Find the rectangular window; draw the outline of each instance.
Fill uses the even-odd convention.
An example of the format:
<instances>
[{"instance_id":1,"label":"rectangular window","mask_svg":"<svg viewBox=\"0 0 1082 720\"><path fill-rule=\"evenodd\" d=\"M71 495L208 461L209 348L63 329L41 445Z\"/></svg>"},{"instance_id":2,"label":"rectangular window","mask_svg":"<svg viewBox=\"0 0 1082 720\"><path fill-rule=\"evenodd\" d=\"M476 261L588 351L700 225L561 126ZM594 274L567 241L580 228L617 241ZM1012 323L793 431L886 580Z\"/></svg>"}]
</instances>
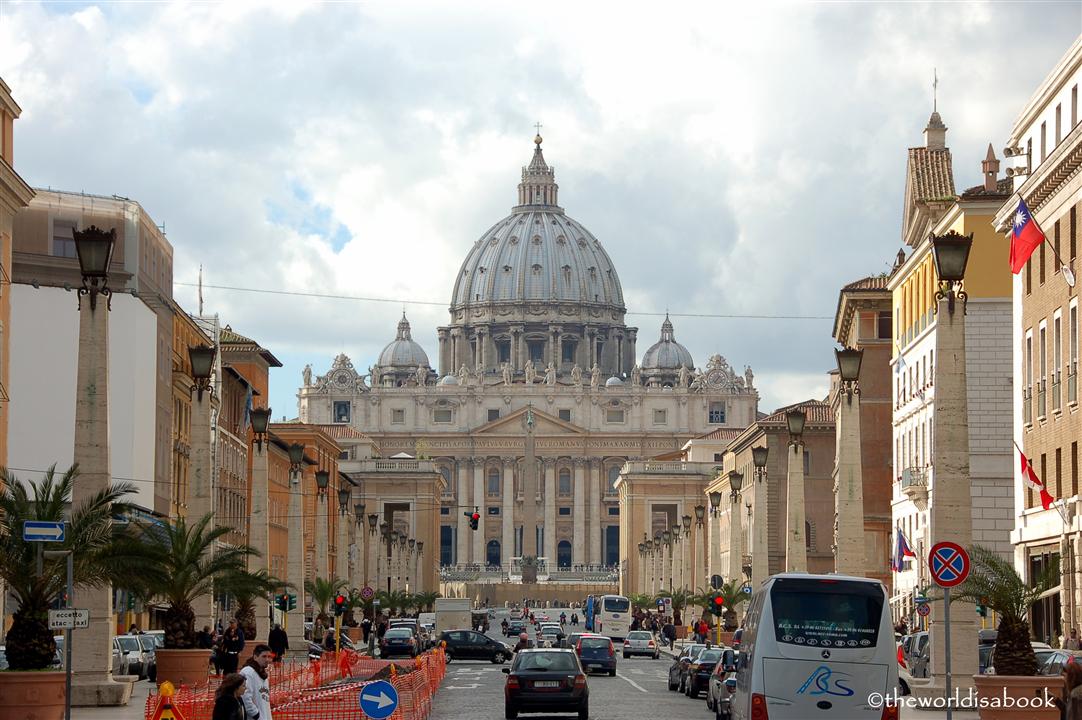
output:
<instances>
[{"instance_id":1,"label":"rectangular window","mask_svg":"<svg viewBox=\"0 0 1082 720\"><path fill-rule=\"evenodd\" d=\"M723 460L723 453L714 453L713 456L713 461L716 462L722 462Z\"/></svg>"},{"instance_id":2,"label":"rectangular window","mask_svg":"<svg viewBox=\"0 0 1082 720\"><path fill-rule=\"evenodd\" d=\"M566 422L571 422L571 409L559 409L559 419Z\"/></svg>"},{"instance_id":3,"label":"rectangular window","mask_svg":"<svg viewBox=\"0 0 1082 720\"><path fill-rule=\"evenodd\" d=\"M339 459L342 460L348 460L349 458L349 451L347 450L342 450L339 455Z\"/></svg>"},{"instance_id":4,"label":"rectangular window","mask_svg":"<svg viewBox=\"0 0 1082 720\"><path fill-rule=\"evenodd\" d=\"M708 419L708 424L723 424L726 422L725 407L725 402L711 402L709 406Z\"/></svg>"},{"instance_id":5,"label":"rectangular window","mask_svg":"<svg viewBox=\"0 0 1082 720\"><path fill-rule=\"evenodd\" d=\"M1032 291L1032 268L1033 260L1032 256L1025 262L1025 289L1026 295L1030 295Z\"/></svg>"},{"instance_id":6,"label":"rectangular window","mask_svg":"<svg viewBox=\"0 0 1082 720\"><path fill-rule=\"evenodd\" d=\"M567 468L559 470L558 481L558 494L561 496L568 497L572 494L571 471Z\"/></svg>"},{"instance_id":7,"label":"rectangular window","mask_svg":"<svg viewBox=\"0 0 1082 720\"><path fill-rule=\"evenodd\" d=\"M440 510L440 514L443 515L449 515L450 513L450 508L448 507L441 507Z\"/></svg>"},{"instance_id":8,"label":"rectangular window","mask_svg":"<svg viewBox=\"0 0 1082 720\"><path fill-rule=\"evenodd\" d=\"M810 451L804 449L803 456L803 471L805 475L809 475L811 471Z\"/></svg>"},{"instance_id":9,"label":"rectangular window","mask_svg":"<svg viewBox=\"0 0 1082 720\"><path fill-rule=\"evenodd\" d=\"M491 422L499 419L500 415L500 409L488 409L487 414L488 421Z\"/></svg>"},{"instance_id":10,"label":"rectangular window","mask_svg":"<svg viewBox=\"0 0 1082 720\"><path fill-rule=\"evenodd\" d=\"M1071 126L1072 128L1078 123L1078 86L1076 85L1072 88L1071 95Z\"/></svg>"},{"instance_id":11,"label":"rectangular window","mask_svg":"<svg viewBox=\"0 0 1082 720\"><path fill-rule=\"evenodd\" d=\"M1055 144L1058 146L1062 138L1062 109L1061 104L1057 104L1054 117L1055 125Z\"/></svg>"},{"instance_id":12,"label":"rectangular window","mask_svg":"<svg viewBox=\"0 0 1082 720\"><path fill-rule=\"evenodd\" d=\"M653 421L655 425L665 425L667 421L667 411L663 409L655 409L653 412Z\"/></svg>"},{"instance_id":13,"label":"rectangular window","mask_svg":"<svg viewBox=\"0 0 1082 720\"><path fill-rule=\"evenodd\" d=\"M334 401L333 405L334 423L349 423L351 415L351 405L350 401Z\"/></svg>"},{"instance_id":14,"label":"rectangular window","mask_svg":"<svg viewBox=\"0 0 1082 720\"><path fill-rule=\"evenodd\" d=\"M488 515L493 516L497 516L501 514L501 508L498 506L489 506L487 509Z\"/></svg>"},{"instance_id":15,"label":"rectangular window","mask_svg":"<svg viewBox=\"0 0 1082 720\"><path fill-rule=\"evenodd\" d=\"M562 360L566 363L573 363L575 360L575 356L577 348L577 344L575 341L566 339L561 342L562 352Z\"/></svg>"},{"instance_id":16,"label":"rectangular window","mask_svg":"<svg viewBox=\"0 0 1082 720\"><path fill-rule=\"evenodd\" d=\"M439 424L450 424L453 420L453 411L449 408L435 408L433 411L433 422Z\"/></svg>"},{"instance_id":17,"label":"rectangular window","mask_svg":"<svg viewBox=\"0 0 1082 720\"><path fill-rule=\"evenodd\" d=\"M1031 330L1027 330L1025 335L1024 362L1024 373L1025 381L1023 391L1023 419L1025 423L1032 423L1033 374L1033 339Z\"/></svg>"},{"instance_id":18,"label":"rectangular window","mask_svg":"<svg viewBox=\"0 0 1082 720\"><path fill-rule=\"evenodd\" d=\"M510 362L511 356L511 344L510 340L498 340L496 343L497 354L499 363Z\"/></svg>"},{"instance_id":19,"label":"rectangular window","mask_svg":"<svg viewBox=\"0 0 1082 720\"><path fill-rule=\"evenodd\" d=\"M1060 220L1055 221L1053 231L1053 245L1055 253L1053 260L1056 257L1061 257L1060 252L1061 247L1060 240ZM1059 262L1054 262L1054 274L1059 273Z\"/></svg>"},{"instance_id":20,"label":"rectangular window","mask_svg":"<svg viewBox=\"0 0 1082 720\"><path fill-rule=\"evenodd\" d=\"M500 492L500 471L494 468L489 470L487 480L487 492L488 496L499 496Z\"/></svg>"},{"instance_id":21,"label":"rectangular window","mask_svg":"<svg viewBox=\"0 0 1082 720\"><path fill-rule=\"evenodd\" d=\"M1049 478L1047 470L1047 456L1044 452L1040 456L1040 478L1043 483L1049 483Z\"/></svg>"},{"instance_id":22,"label":"rectangular window","mask_svg":"<svg viewBox=\"0 0 1082 720\"><path fill-rule=\"evenodd\" d=\"M606 409L606 423L623 423L625 420L624 409Z\"/></svg>"},{"instance_id":23,"label":"rectangular window","mask_svg":"<svg viewBox=\"0 0 1082 720\"><path fill-rule=\"evenodd\" d=\"M1068 385L1068 402L1077 402L1077 382L1079 351L1079 334L1078 301L1075 297L1071 302L1068 319L1068 359L1067 363Z\"/></svg>"},{"instance_id":24,"label":"rectangular window","mask_svg":"<svg viewBox=\"0 0 1082 720\"><path fill-rule=\"evenodd\" d=\"M619 506L611 506L607 508L608 512L608 515L613 516L619 516Z\"/></svg>"},{"instance_id":25,"label":"rectangular window","mask_svg":"<svg viewBox=\"0 0 1082 720\"><path fill-rule=\"evenodd\" d=\"M1047 328L1044 320L1042 321L1038 333L1038 346L1037 350L1038 358L1037 389L1038 406L1037 411L1038 418L1046 416L1046 400L1047 378L1048 365L1047 360Z\"/></svg>"},{"instance_id":26,"label":"rectangular window","mask_svg":"<svg viewBox=\"0 0 1082 720\"><path fill-rule=\"evenodd\" d=\"M892 314L888 311L880 311L878 314L878 318L877 337L880 339L890 339L892 330Z\"/></svg>"},{"instance_id":27,"label":"rectangular window","mask_svg":"<svg viewBox=\"0 0 1082 720\"><path fill-rule=\"evenodd\" d=\"M53 219L52 255L56 257L77 258L73 234L75 225L72 221L57 220Z\"/></svg>"},{"instance_id":28,"label":"rectangular window","mask_svg":"<svg viewBox=\"0 0 1082 720\"><path fill-rule=\"evenodd\" d=\"M1055 483L1053 493L1054 497L1059 498L1063 497L1061 456L1061 448L1057 447L1055 451L1054 469L1055 471Z\"/></svg>"},{"instance_id":29,"label":"rectangular window","mask_svg":"<svg viewBox=\"0 0 1082 720\"><path fill-rule=\"evenodd\" d=\"M1051 378L1052 404L1053 410L1059 410L1060 406L1060 390L1062 362L1061 314L1059 310L1054 313L1053 320L1052 356L1051 371Z\"/></svg>"},{"instance_id":30,"label":"rectangular window","mask_svg":"<svg viewBox=\"0 0 1082 720\"><path fill-rule=\"evenodd\" d=\"M1073 441L1071 447L1071 471L1072 495L1077 495L1079 491L1078 484L1078 446L1077 441Z\"/></svg>"},{"instance_id":31,"label":"rectangular window","mask_svg":"<svg viewBox=\"0 0 1082 720\"><path fill-rule=\"evenodd\" d=\"M568 516L572 515L570 507L560 507L558 510L558 514L561 516Z\"/></svg>"},{"instance_id":32,"label":"rectangular window","mask_svg":"<svg viewBox=\"0 0 1082 720\"><path fill-rule=\"evenodd\" d=\"M1047 158L1047 133L1046 122L1042 122L1040 129L1040 159L1042 163Z\"/></svg>"},{"instance_id":33,"label":"rectangular window","mask_svg":"<svg viewBox=\"0 0 1082 720\"><path fill-rule=\"evenodd\" d=\"M405 424L405 409L392 409L391 414L391 424Z\"/></svg>"},{"instance_id":34,"label":"rectangular window","mask_svg":"<svg viewBox=\"0 0 1082 720\"><path fill-rule=\"evenodd\" d=\"M543 360L545 344L543 340L527 340L527 347L529 355L529 359L533 361L535 365Z\"/></svg>"}]
</instances>

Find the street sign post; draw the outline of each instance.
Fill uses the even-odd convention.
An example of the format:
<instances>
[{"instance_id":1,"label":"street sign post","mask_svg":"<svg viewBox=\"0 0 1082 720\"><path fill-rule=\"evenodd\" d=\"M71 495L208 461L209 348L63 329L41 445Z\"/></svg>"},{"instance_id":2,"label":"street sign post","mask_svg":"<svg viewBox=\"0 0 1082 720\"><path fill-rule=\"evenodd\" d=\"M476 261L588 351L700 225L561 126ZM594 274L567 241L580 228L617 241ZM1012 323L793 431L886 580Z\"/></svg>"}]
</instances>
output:
<instances>
[{"instance_id":1,"label":"street sign post","mask_svg":"<svg viewBox=\"0 0 1082 720\"><path fill-rule=\"evenodd\" d=\"M23 540L26 542L64 542L65 538L65 521L32 521L28 520L23 522Z\"/></svg>"},{"instance_id":2,"label":"street sign post","mask_svg":"<svg viewBox=\"0 0 1082 720\"><path fill-rule=\"evenodd\" d=\"M964 582L970 571L970 560L966 550L956 543L944 541L933 545L929 555L928 565L934 582L944 589L944 642L946 719L952 720L953 712L950 702L952 691L950 617L951 588ZM919 607L929 607L925 604Z\"/></svg>"},{"instance_id":3,"label":"street sign post","mask_svg":"<svg viewBox=\"0 0 1082 720\"><path fill-rule=\"evenodd\" d=\"M723 579L721 575L715 574L710 577L710 584L712 589L717 590L721 589L723 583Z\"/></svg>"},{"instance_id":4,"label":"street sign post","mask_svg":"<svg viewBox=\"0 0 1082 720\"><path fill-rule=\"evenodd\" d=\"M376 592L370 586L366 586L361 589L360 594L361 599L365 601L372 600Z\"/></svg>"},{"instance_id":5,"label":"street sign post","mask_svg":"<svg viewBox=\"0 0 1082 720\"><path fill-rule=\"evenodd\" d=\"M922 603L917 606L916 611L919 616L923 617L927 617L930 613L930 605L926 603Z\"/></svg>"},{"instance_id":6,"label":"street sign post","mask_svg":"<svg viewBox=\"0 0 1082 720\"><path fill-rule=\"evenodd\" d=\"M50 609L48 612L48 627L51 629L64 629L89 628L89 622L90 614L88 609L66 608L64 609L54 610Z\"/></svg>"},{"instance_id":7,"label":"street sign post","mask_svg":"<svg viewBox=\"0 0 1082 720\"><path fill-rule=\"evenodd\" d=\"M363 713L374 720L384 720L393 714L398 705L399 699L397 691L391 683L383 680L379 680L362 686L359 700L361 709Z\"/></svg>"}]
</instances>

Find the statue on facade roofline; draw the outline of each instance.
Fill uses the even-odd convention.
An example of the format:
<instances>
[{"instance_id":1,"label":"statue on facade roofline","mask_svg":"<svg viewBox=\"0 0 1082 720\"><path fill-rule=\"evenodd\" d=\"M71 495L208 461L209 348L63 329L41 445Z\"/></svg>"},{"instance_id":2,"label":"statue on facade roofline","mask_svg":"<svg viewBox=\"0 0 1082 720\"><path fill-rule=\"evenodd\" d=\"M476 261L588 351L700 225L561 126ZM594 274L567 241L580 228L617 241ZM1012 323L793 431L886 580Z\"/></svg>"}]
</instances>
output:
<instances>
[{"instance_id":1,"label":"statue on facade roofline","mask_svg":"<svg viewBox=\"0 0 1082 720\"><path fill-rule=\"evenodd\" d=\"M582 370L576 362L572 367L571 374L571 379L573 384L577 386L582 386Z\"/></svg>"},{"instance_id":2,"label":"statue on facade roofline","mask_svg":"<svg viewBox=\"0 0 1082 720\"><path fill-rule=\"evenodd\" d=\"M501 366L502 377L504 385L509 387L512 383L512 374L509 361L504 361Z\"/></svg>"},{"instance_id":3,"label":"statue on facade roofline","mask_svg":"<svg viewBox=\"0 0 1082 720\"><path fill-rule=\"evenodd\" d=\"M547 386L551 386L555 385L556 381L556 371L553 363L550 362L547 366L545 373L544 382Z\"/></svg>"},{"instance_id":4,"label":"statue on facade roofline","mask_svg":"<svg viewBox=\"0 0 1082 720\"><path fill-rule=\"evenodd\" d=\"M754 375L751 367L746 365L744 371L746 386L748 390L752 390L754 386L753 385L753 381Z\"/></svg>"},{"instance_id":5,"label":"statue on facade roofline","mask_svg":"<svg viewBox=\"0 0 1082 720\"><path fill-rule=\"evenodd\" d=\"M379 366L377 365L369 368L370 382L371 386L375 387L379 386L381 377Z\"/></svg>"},{"instance_id":6,"label":"statue on facade roofline","mask_svg":"<svg viewBox=\"0 0 1082 720\"><path fill-rule=\"evenodd\" d=\"M534 365L532 360L527 360L524 369L525 383L528 385L532 385L536 377Z\"/></svg>"},{"instance_id":7,"label":"statue on facade roofline","mask_svg":"<svg viewBox=\"0 0 1082 720\"><path fill-rule=\"evenodd\" d=\"M631 370L630 381L633 386L637 386L641 385L641 369L639 365L635 364Z\"/></svg>"},{"instance_id":8,"label":"statue on facade roofline","mask_svg":"<svg viewBox=\"0 0 1082 720\"><path fill-rule=\"evenodd\" d=\"M679 370L678 381L678 386L684 388L688 387L690 376L689 370L686 366L682 365Z\"/></svg>"},{"instance_id":9,"label":"statue on facade roofline","mask_svg":"<svg viewBox=\"0 0 1082 720\"><path fill-rule=\"evenodd\" d=\"M464 363L459 369L457 375L460 386L467 386L470 378L470 373L466 365Z\"/></svg>"},{"instance_id":10,"label":"statue on facade roofline","mask_svg":"<svg viewBox=\"0 0 1082 720\"><path fill-rule=\"evenodd\" d=\"M422 387L426 386L427 382L428 373L428 369L423 366L418 366L416 373L415 373L417 385Z\"/></svg>"},{"instance_id":11,"label":"statue on facade roofline","mask_svg":"<svg viewBox=\"0 0 1082 720\"><path fill-rule=\"evenodd\" d=\"M596 389L599 387L601 378L601 371L596 361L591 368L591 376L590 383L592 389Z\"/></svg>"},{"instance_id":12,"label":"statue on facade roofline","mask_svg":"<svg viewBox=\"0 0 1082 720\"><path fill-rule=\"evenodd\" d=\"M311 364L306 364L302 372L303 382L304 387L310 387L312 380L312 369Z\"/></svg>"}]
</instances>

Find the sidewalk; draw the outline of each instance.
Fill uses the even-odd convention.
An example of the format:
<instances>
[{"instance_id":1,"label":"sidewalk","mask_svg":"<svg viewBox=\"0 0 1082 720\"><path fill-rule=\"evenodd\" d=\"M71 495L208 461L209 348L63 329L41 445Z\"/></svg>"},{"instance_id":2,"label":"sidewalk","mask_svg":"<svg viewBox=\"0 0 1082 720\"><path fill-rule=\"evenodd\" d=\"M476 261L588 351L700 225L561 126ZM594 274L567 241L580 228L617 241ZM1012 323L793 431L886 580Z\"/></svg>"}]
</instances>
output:
<instances>
[{"instance_id":1,"label":"sidewalk","mask_svg":"<svg viewBox=\"0 0 1082 720\"><path fill-rule=\"evenodd\" d=\"M146 700L154 684L144 680L134 683L131 700L127 706L115 707L78 707L72 708L72 720L143 720Z\"/></svg>"}]
</instances>

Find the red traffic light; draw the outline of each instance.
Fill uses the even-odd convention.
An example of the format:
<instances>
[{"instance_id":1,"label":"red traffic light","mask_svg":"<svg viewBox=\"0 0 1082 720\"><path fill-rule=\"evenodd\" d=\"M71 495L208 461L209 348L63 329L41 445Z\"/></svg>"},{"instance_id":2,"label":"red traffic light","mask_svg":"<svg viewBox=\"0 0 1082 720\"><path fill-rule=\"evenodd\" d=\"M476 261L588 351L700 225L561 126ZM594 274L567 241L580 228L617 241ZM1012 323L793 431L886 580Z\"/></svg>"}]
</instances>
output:
<instances>
[{"instance_id":1,"label":"red traffic light","mask_svg":"<svg viewBox=\"0 0 1082 720\"><path fill-rule=\"evenodd\" d=\"M475 521L479 520L480 516L480 514L476 512L475 512L471 515L471 519Z\"/></svg>"},{"instance_id":2,"label":"red traffic light","mask_svg":"<svg viewBox=\"0 0 1082 720\"><path fill-rule=\"evenodd\" d=\"M340 594L335 597L335 602L336 606L343 606L346 602L347 598L344 595Z\"/></svg>"},{"instance_id":3,"label":"red traffic light","mask_svg":"<svg viewBox=\"0 0 1082 720\"><path fill-rule=\"evenodd\" d=\"M724 605L724 599L722 596L718 595L714 597L714 605L720 607Z\"/></svg>"}]
</instances>

